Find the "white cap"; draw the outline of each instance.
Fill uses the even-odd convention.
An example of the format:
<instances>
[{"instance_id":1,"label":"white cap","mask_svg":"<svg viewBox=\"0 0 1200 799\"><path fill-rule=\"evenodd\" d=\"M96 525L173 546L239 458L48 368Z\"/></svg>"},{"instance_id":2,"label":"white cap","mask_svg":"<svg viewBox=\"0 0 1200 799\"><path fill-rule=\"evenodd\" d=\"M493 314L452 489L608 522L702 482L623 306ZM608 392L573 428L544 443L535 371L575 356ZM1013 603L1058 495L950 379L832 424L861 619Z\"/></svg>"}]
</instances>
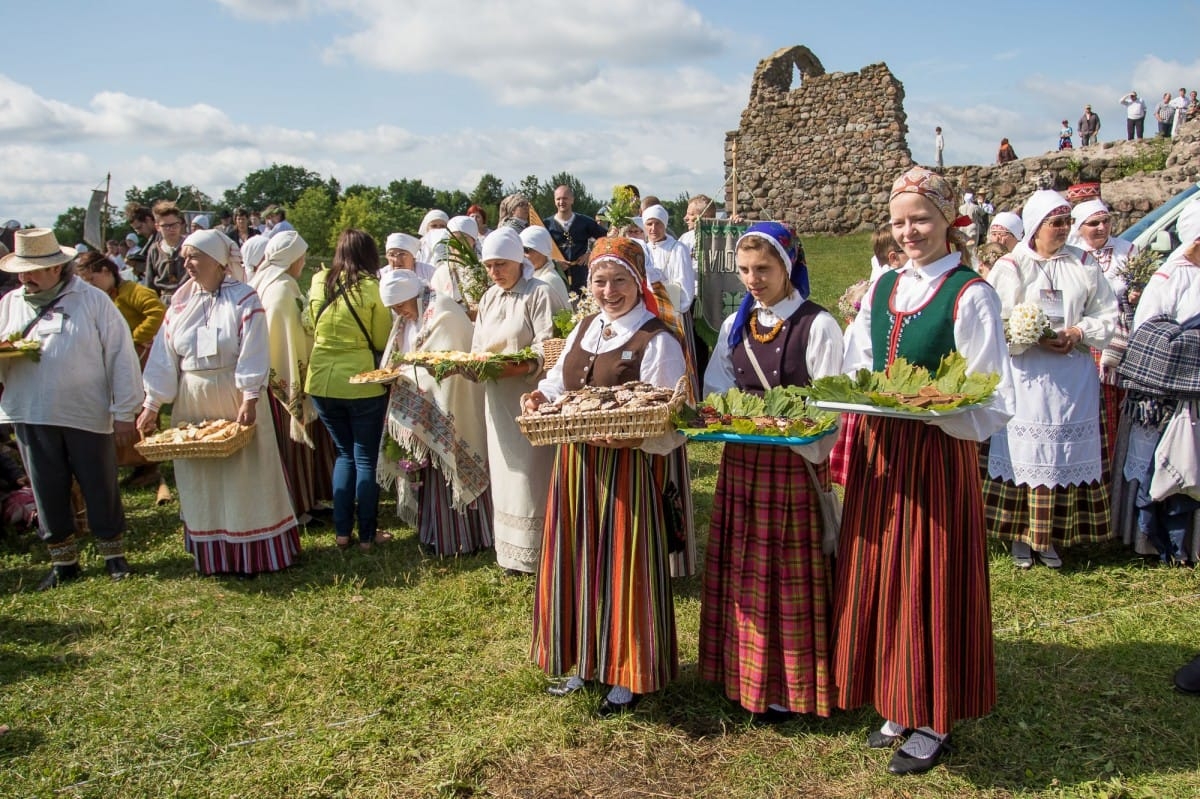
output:
<instances>
[{"instance_id":1,"label":"white cap","mask_svg":"<svg viewBox=\"0 0 1200 799\"><path fill-rule=\"evenodd\" d=\"M1180 215L1177 221L1177 233L1182 244L1188 245L1200 238L1200 198L1195 198L1189 202Z\"/></svg>"},{"instance_id":2,"label":"white cap","mask_svg":"<svg viewBox=\"0 0 1200 799\"><path fill-rule=\"evenodd\" d=\"M75 247L76 253L81 254L88 252L89 248L86 244L82 243L78 243Z\"/></svg>"},{"instance_id":3,"label":"white cap","mask_svg":"<svg viewBox=\"0 0 1200 799\"><path fill-rule=\"evenodd\" d=\"M415 237L405 233L397 232L389 235L386 240L385 252L395 249L406 251L416 258L420 248L420 241Z\"/></svg>"},{"instance_id":4,"label":"white cap","mask_svg":"<svg viewBox=\"0 0 1200 799\"><path fill-rule=\"evenodd\" d=\"M137 246L139 243L139 238L136 233L131 232L126 235L124 240L128 243Z\"/></svg>"},{"instance_id":5,"label":"white cap","mask_svg":"<svg viewBox=\"0 0 1200 799\"><path fill-rule=\"evenodd\" d=\"M479 231L477 223L472 217L466 216L455 216L448 221L447 228L452 233L462 232L477 240L479 237Z\"/></svg>"},{"instance_id":6,"label":"white cap","mask_svg":"<svg viewBox=\"0 0 1200 799\"><path fill-rule=\"evenodd\" d=\"M659 220L665 227L669 218L669 212L661 205L657 204L643 210L642 215L643 222L652 219Z\"/></svg>"},{"instance_id":7,"label":"white cap","mask_svg":"<svg viewBox=\"0 0 1200 799\"><path fill-rule=\"evenodd\" d=\"M524 260L524 245L520 236L513 228L501 227L491 233L484 239L481 260L485 262L498 259L513 261L521 264Z\"/></svg>"},{"instance_id":8,"label":"white cap","mask_svg":"<svg viewBox=\"0 0 1200 799\"><path fill-rule=\"evenodd\" d=\"M192 225L197 226L203 229L210 229L210 221L208 215L197 215L192 221Z\"/></svg>"},{"instance_id":9,"label":"white cap","mask_svg":"<svg viewBox=\"0 0 1200 799\"><path fill-rule=\"evenodd\" d=\"M524 247L531 249L548 258L552 257L553 248L551 237L547 229L539 225L531 225L520 232L520 238Z\"/></svg>"},{"instance_id":10,"label":"white cap","mask_svg":"<svg viewBox=\"0 0 1200 799\"><path fill-rule=\"evenodd\" d=\"M1009 231L1013 236L1019 240L1024 237L1024 228L1021 218L1015 213L1006 211L998 213L994 216L990 224L991 227L1001 227Z\"/></svg>"},{"instance_id":11,"label":"white cap","mask_svg":"<svg viewBox=\"0 0 1200 799\"><path fill-rule=\"evenodd\" d=\"M429 224L433 221L438 220L444 222L448 222L449 216L443 211L439 209L432 209L426 213L419 227L418 232L421 235L425 235L429 230Z\"/></svg>"},{"instance_id":12,"label":"white cap","mask_svg":"<svg viewBox=\"0 0 1200 799\"><path fill-rule=\"evenodd\" d=\"M380 295L383 302L389 308L419 295L424 284L414 271L406 269L389 269L380 276Z\"/></svg>"}]
</instances>

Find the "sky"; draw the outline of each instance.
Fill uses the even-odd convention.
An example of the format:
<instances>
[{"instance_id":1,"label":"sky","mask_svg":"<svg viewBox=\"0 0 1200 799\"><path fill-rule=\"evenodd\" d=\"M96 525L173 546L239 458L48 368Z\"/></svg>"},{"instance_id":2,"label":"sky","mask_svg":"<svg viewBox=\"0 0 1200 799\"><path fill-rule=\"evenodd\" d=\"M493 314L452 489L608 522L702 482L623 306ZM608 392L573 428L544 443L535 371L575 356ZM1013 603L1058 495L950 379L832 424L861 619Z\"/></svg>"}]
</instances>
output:
<instances>
[{"instance_id":1,"label":"sky","mask_svg":"<svg viewBox=\"0 0 1200 799\"><path fill-rule=\"evenodd\" d=\"M917 162L932 162L934 126L944 128L946 165L992 163L1002 135L1025 157L1053 149L1064 116L1074 125L1088 102L1102 118L1101 141L1125 137L1121 95L1133 89L1153 104L1166 91L1200 87L1200 3L1170 1L1061 3L1027 2L938 4L867 2L619 0L588 4L559 0L190 0L168 3L45 0L5 8L0 70L0 218L48 226L69 206L82 206L110 172L112 202L120 206L127 188L166 180L197 186L216 200L251 172L274 163L295 164L348 184L386 185L395 178L419 179L436 188L472 190L486 172L512 186L531 173L544 180L563 170L577 176L597 198L630 181L663 198L700 193L722 196L724 133L737 128L755 66L778 48L808 46L829 72L852 72L883 61L904 85L909 145Z\"/></svg>"}]
</instances>

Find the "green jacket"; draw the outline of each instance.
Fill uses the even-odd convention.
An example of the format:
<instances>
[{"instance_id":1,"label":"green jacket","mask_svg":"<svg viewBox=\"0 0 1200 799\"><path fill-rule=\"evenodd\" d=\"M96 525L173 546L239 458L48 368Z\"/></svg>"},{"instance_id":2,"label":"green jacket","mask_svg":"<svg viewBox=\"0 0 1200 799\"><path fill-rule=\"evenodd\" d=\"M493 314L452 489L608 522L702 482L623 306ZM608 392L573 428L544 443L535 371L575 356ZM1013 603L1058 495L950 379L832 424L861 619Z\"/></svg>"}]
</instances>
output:
<instances>
[{"instance_id":1,"label":"green jacket","mask_svg":"<svg viewBox=\"0 0 1200 799\"><path fill-rule=\"evenodd\" d=\"M356 287L334 297L327 308L325 283L329 272L326 268L314 275L309 292L309 310L316 334L304 390L311 396L350 399L377 397L386 392L386 386L375 384L349 384L349 377L376 368L371 349L383 353L392 325L392 313L382 302L377 277L363 276ZM369 344L347 305L347 298L371 337Z\"/></svg>"}]
</instances>

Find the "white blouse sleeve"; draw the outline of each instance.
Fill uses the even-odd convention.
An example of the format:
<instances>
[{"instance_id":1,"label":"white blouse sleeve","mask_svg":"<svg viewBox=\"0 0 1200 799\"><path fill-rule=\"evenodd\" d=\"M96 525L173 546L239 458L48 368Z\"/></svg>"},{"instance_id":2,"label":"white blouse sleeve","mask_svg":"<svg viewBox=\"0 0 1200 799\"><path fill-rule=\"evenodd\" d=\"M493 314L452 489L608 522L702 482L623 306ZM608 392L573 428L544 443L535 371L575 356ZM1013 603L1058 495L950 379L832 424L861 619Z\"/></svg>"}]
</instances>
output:
<instances>
[{"instance_id":1,"label":"white blouse sleeve","mask_svg":"<svg viewBox=\"0 0 1200 799\"><path fill-rule=\"evenodd\" d=\"M142 376L145 395L143 407L156 411L164 404L173 402L177 396L179 381L179 356L172 347L171 338L174 334L174 323L169 310L166 320L156 335Z\"/></svg>"},{"instance_id":2,"label":"white blouse sleeve","mask_svg":"<svg viewBox=\"0 0 1200 799\"><path fill-rule=\"evenodd\" d=\"M266 385L270 370L269 339L264 310L256 298L251 302L247 302L242 311L241 343L235 368L235 386L242 392L245 399L257 399L261 391Z\"/></svg>"},{"instance_id":3,"label":"white blouse sleeve","mask_svg":"<svg viewBox=\"0 0 1200 799\"><path fill-rule=\"evenodd\" d=\"M723 394L735 387L736 379L731 359L731 351L728 340L736 314L730 314L721 325L716 345L713 350L706 368L703 381L703 389L704 396L714 393Z\"/></svg>"},{"instance_id":4,"label":"white blouse sleeve","mask_svg":"<svg viewBox=\"0 0 1200 799\"><path fill-rule=\"evenodd\" d=\"M826 311L815 316L810 328L806 362L809 374L814 379L839 374L843 365L843 332L834 317ZM818 463L827 459L835 446L838 436L828 435L815 442L791 447L792 450L810 462Z\"/></svg>"},{"instance_id":5,"label":"white blouse sleeve","mask_svg":"<svg viewBox=\"0 0 1200 799\"><path fill-rule=\"evenodd\" d=\"M686 372L685 361L681 346L673 334L663 331L653 336L647 344L643 353L641 368L641 381L659 386L674 388ZM654 455L665 455L685 443L686 437L681 433L671 431L653 438L644 439L639 449Z\"/></svg>"}]
</instances>

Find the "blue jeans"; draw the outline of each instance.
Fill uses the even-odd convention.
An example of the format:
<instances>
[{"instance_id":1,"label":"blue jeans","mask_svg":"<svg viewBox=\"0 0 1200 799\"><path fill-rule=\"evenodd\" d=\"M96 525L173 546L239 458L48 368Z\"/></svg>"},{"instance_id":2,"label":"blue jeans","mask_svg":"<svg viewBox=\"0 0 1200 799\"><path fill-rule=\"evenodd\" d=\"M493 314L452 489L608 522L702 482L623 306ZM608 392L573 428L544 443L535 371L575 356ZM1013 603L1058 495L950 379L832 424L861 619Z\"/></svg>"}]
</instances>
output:
<instances>
[{"instance_id":1,"label":"blue jeans","mask_svg":"<svg viewBox=\"0 0 1200 799\"><path fill-rule=\"evenodd\" d=\"M333 521L337 537L349 537L352 533L356 502L359 541L366 543L374 541L377 529L379 487L376 481L376 468L385 419L388 397L386 393L377 397L348 399L312 396L312 400L321 421L327 429L335 446L336 456L333 474Z\"/></svg>"}]
</instances>

